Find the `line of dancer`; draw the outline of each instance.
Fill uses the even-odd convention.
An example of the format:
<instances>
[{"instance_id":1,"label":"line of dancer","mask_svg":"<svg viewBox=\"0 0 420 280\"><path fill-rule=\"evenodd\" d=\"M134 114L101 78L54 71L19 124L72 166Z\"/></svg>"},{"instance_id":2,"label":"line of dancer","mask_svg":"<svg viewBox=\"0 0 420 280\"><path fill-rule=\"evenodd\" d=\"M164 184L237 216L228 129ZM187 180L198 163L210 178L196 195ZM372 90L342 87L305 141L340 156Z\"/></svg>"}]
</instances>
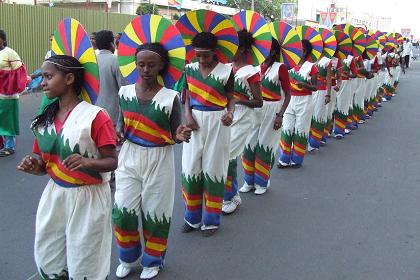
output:
<instances>
[{"instance_id":1,"label":"line of dancer","mask_svg":"<svg viewBox=\"0 0 420 280\"><path fill-rule=\"evenodd\" d=\"M184 222L180 231L187 233L200 230L206 238L213 235L220 229L222 214L233 214L243 202L239 193L266 194L269 188L278 188L279 184L269 179L276 160L279 168L302 167L306 151L318 151L331 136L341 139L371 118L376 110L395 96L401 70L398 34L375 32L345 24L327 27L291 26L284 22L267 23L259 13L243 10L230 19L213 11L197 10L184 14L175 25L159 15L143 15L132 20L119 38L118 59L120 73L125 80L118 93L119 113L117 124L113 123L105 109L94 105L98 98L100 83L96 56L88 35L81 24L72 18L64 19L52 36L51 55L42 65L42 88L48 98L53 99L33 121L31 127L35 137L32 155L26 156L18 166L19 170L36 175L48 174L51 178L43 192L36 216L35 260L42 279L106 279L110 272L112 231L115 236L120 264L115 273L118 278L125 278L137 267L142 266L141 279L153 279L164 268L175 195L181 192L184 202ZM176 191L174 145L183 143L181 191ZM113 207L109 182L114 169L116 187ZM244 181L240 189L238 172L243 172ZM238 157L243 167L238 169Z\"/></svg>"}]
</instances>

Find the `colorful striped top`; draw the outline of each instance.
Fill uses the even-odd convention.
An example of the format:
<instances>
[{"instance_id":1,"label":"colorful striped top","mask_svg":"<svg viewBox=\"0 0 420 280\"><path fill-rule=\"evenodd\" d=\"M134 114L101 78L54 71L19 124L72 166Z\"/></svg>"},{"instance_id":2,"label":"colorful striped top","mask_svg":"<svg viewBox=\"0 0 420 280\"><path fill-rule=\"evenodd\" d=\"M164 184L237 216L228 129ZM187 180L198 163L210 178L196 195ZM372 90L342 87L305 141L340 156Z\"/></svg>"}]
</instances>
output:
<instances>
[{"instance_id":1,"label":"colorful striped top","mask_svg":"<svg viewBox=\"0 0 420 280\"><path fill-rule=\"evenodd\" d=\"M237 70L233 69L234 73L234 98L241 100L252 100L253 96L251 91L250 84L260 82L261 80L261 76L258 70L254 66L250 65L246 65L238 69Z\"/></svg>"},{"instance_id":2,"label":"colorful striped top","mask_svg":"<svg viewBox=\"0 0 420 280\"><path fill-rule=\"evenodd\" d=\"M198 61L187 65L185 70L186 76L187 87L189 94L191 108L196 110L205 111L217 111L224 110L227 106L228 102L227 93L225 89L232 72L232 67L228 65L219 62L207 77L203 77L200 71Z\"/></svg>"},{"instance_id":3,"label":"colorful striped top","mask_svg":"<svg viewBox=\"0 0 420 280\"><path fill-rule=\"evenodd\" d=\"M326 57L322 57L317 63L317 67L319 72L317 78L317 90L327 90L327 76L328 68L332 66L332 61L331 59Z\"/></svg>"},{"instance_id":4,"label":"colorful striped top","mask_svg":"<svg viewBox=\"0 0 420 280\"><path fill-rule=\"evenodd\" d=\"M297 84L299 82L303 82L310 83L311 79L312 76L317 74L318 70L315 64L308 61L304 61L303 65L298 65L293 68L289 70L291 89L291 96L303 96L312 95L312 91L308 90L310 89L302 88L298 87Z\"/></svg>"},{"instance_id":5,"label":"colorful striped top","mask_svg":"<svg viewBox=\"0 0 420 280\"><path fill-rule=\"evenodd\" d=\"M342 76L342 80L349 80L351 74L355 75L357 74L357 70L354 57L349 55L346 59L343 60L343 67Z\"/></svg>"},{"instance_id":6,"label":"colorful striped top","mask_svg":"<svg viewBox=\"0 0 420 280\"><path fill-rule=\"evenodd\" d=\"M55 124L52 124L47 127L39 127L33 130L42 160L46 163L46 171L58 185L69 188L87 185L96 185L110 180L110 172L103 173L90 169L85 168L74 171L70 171L63 165L63 161L69 156L73 154L79 154L87 158L100 158L100 154L96 144L92 137L92 125L97 115L104 109L82 101L71 111L61 129L57 132Z\"/></svg>"},{"instance_id":7,"label":"colorful striped top","mask_svg":"<svg viewBox=\"0 0 420 280\"><path fill-rule=\"evenodd\" d=\"M285 64L279 62L275 62L267 68L261 65L261 70L263 77L261 84L261 88L263 100L268 101L277 101L281 100L282 96L284 96L284 92L290 92L290 81L288 72Z\"/></svg>"},{"instance_id":8,"label":"colorful striped top","mask_svg":"<svg viewBox=\"0 0 420 280\"><path fill-rule=\"evenodd\" d=\"M171 123L170 119L175 98L177 98L177 92L164 87L158 91L151 101L151 102L144 106L141 106L136 94L135 84L121 87L119 94L119 101L124 121L124 134L126 139L141 146L148 147L160 147L175 144L171 130Z\"/></svg>"}]
</instances>

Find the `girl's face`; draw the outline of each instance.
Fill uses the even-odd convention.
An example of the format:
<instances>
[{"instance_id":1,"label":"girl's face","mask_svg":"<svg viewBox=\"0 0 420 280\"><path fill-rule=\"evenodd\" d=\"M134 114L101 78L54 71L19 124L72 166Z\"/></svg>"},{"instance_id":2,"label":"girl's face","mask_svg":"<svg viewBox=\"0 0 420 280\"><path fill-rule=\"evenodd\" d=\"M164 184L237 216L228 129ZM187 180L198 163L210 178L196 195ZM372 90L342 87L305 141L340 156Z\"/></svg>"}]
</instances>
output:
<instances>
[{"instance_id":1,"label":"girl's face","mask_svg":"<svg viewBox=\"0 0 420 280\"><path fill-rule=\"evenodd\" d=\"M136 57L137 65L137 69L142 80L146 82L147 83L155 82L159 73L163 68L164 64L161 57L157 54L153 52L149 51L142 51L138 52Z\"/></svg>"},{"instance_id":2,"label":"girl's face","mask_svg":"<svg viewBox=\"0 0 420 280\"><path fill-rule=\"evenodd\" d=\"M215 51L213 50L195 50L195 56L200 65L206 67L212 66L214 61Z\"/></svg>"},{"instance_id":3,"label":"girl's face","mask_svg":"<svg viewBox=\"0 0 420 280\"><path fill-rule=\"evenodd\" d=\"M74 74L70 73L64 73L58 70L56 66L50 63L44 62L41 67L42 71L43 80L41 84L43 90L48 98L51 99L56 97L60 97L64 94L67 93L69 88L73 86L74 80Z\"/></svg>"}]
</instances>

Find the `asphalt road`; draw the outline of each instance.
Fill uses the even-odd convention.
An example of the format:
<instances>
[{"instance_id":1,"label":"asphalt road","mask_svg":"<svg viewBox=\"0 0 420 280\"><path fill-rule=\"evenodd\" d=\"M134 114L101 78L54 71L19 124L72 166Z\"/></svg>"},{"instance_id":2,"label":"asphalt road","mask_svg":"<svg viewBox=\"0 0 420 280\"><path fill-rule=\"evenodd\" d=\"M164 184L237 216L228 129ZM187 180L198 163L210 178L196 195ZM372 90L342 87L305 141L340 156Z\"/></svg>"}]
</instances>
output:
<instances>
[{"instance_id":1,"label":"asphalt road","mask_svg":"<svg viewBox=\"0 0 420 280\"><path fill-rule=\"evenodd\" d=\"M188 234L180 233L183 209L179 184L177 192L165 269L159 275L158 279L245 279L318 280L409 280L420 279L420 163L420 93L419 89L420 63L414 63L413 68L401 79L398 96L388 103L366 124L346 138L339 141L331 139L326 147L315 153L308 155L302 169L273 170L272 186L264 196L242 195L243 204L236 214L223 218L221 230L212 238L203 238L199 231ZM35 215L38 202L48 178L28 175L16 171L15 167L22 157L30 152L33 138L29 129L30 119L36 114L40 100L39 94L21 97L21 134L18 145L18 151L14 156L0 159L0 279L38 279L33 258L33 246ZM110 279L114 279L114 273L118 262L114 246ZM176 148L176 159L180 164L181 145ZM139 270L128 279L138 279ZM181 165L177 164L178 183Z\"/></svg>"}]
</instances>

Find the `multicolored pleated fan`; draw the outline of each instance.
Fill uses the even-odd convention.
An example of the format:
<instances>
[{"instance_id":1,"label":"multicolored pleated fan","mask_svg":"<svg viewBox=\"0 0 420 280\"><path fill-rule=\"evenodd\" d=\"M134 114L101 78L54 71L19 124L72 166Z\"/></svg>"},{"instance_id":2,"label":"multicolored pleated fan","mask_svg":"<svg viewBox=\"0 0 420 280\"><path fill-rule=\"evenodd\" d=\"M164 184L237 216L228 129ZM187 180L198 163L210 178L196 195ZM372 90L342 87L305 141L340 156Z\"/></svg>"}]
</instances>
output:
<instances>
[{"instance_id":1,"label":"multicolored pleated fan","mask_svg":"<svg viewBox=\"0 0 420 280\"><path fill-rule=\"evenodd\" d=\"M99 71L94 50L89 37L84 28L78 21L72 18L65 18L59 23L57 28L54 33L52 40L51 49L52 55L67 55L78 59L84 68L84 82L81 95L84 101L95 104L99 93Z\"/></svg>"},{"instance_id":2,"label":"multicolored pleated fan","mask_svg":"<svg viewBox=\"0 0 420 280\"><path fill-rule=\"evenodd\" d=\"M243 11L236 14L232 17L233 24L236 30L240 31L244 30L252 34L255 41L247 58L249 64L256 66L260 65L267 58L270 53L272 39L269 28L264 18L259 14L255 12L251 11Z\"/></svg>"},{"instance_id":3,"label":"multicolored pleated fan","mask_svg":"<svg viewBox=\"0 0 420 280\"><path fill-rule=\"evenodd\" d=\"M373 59L377 54L379 50L379 43L375 37L374 35L367 35L366 38L366 53L369 58L369 59Z\"/></svg>"},{"instance_id":4,"label":"multicolored pleated fan","mask_svg":"<svg viewBox=\"0 0 420 280\"><path fill-rule=\"evenodd\" d=\"M177 29L169 20L157 15L143 15L135 18L126 26L120 40L118 51L118 60L120 71L130 85L136 83L140 77L136 67L136 59L135 54L138 47L147 43L160 43L168 53L169 59L168 67L166 73L158 78L160 84L171 89L181 76L185 65L185 60L186 52L184 43L181 35Z\"/></svg>"},{"instance_id":5,"label":"multicolored pleated fan","mask_svg":"<svg viewBox=\"0 0 420 280\"><path fill-rule=\"evenodd\" d=\"M323 52L323 41L321 36L314 28L304 25L306 26L298 26L295 28L302 40L307 40L311 43L312 47L312 51L309 57L308 61L315 63L321 56Z\"/></svg>"},{"instance_id":6,"label":"multicolored pleated fan","mask_svg":"<svg viewBox=\"0 0 420 280\"><path fill-rule=\"evenodd\" d=\"M295 67L300 61L303 53L301 39L296 30L290 25L283 21L276 21L269 24L269 26L272 37L278 41L280 46L280 53L279 58L280 62L285 64L288 69Z\"/></svg>"},{"instance_id":7,"label":"multicolored pleated fan","mask_svg":"<svg viewBox=\"0 0 420 280\"><path fill-rule=\"evenodd\" d=\"M398 43L400 43L404 42L404 37L399 33L395 33L395 37Z\"/></svg>"},{"instance_id":8,"label":"multicolored pleated fan","mask_svg":"<svg viewBox=\"0 0 420 280\"><path fill-rule=\"evenodd\" d=\"M387 36L387 40L385 44L385 47L386 51L390 51L392 48L396 48L397 44L393 33L389 33L389 32L385 35Z\"/></svg>"},{"instance_id":9,"label":"multicolored pleated fan","mask_svg":"<svg viewBox=\"0 0 420 280\"><path fill-rule=\"evenodd\" d=\"M335 36L337 41L337 50L335 56L340 59L342 59L342 60L347 58L347 56L352 54L352 42L349 36L345 33L341 31L337 30L333 30Z\"/></svg>"},{"instance_id":10,"label":"multicolored pleated fan","mask_svg":"<svg viewBox=\"0 0 420 280\"><path fill-rule=\"evenodd\" d=\"M315 28L321 36L321 37L323 41L323 55L328 58L332 58L334 55L337 49L337 41L335 35L329 30L325 28L319 27Z\"/></svg>"},{"instance_id":11,"label":"multicolored pleated fan","mask_svg":"<svg viewBox=\"0 0 420 280\"><path fill-rule=\"evenodd\" d=\"M385 49L386 48L386 44L387 40L386 32L380 32L378 36L378 39L380 46L381 49Z\"/></svg>"},{"instance_id":12,"label":"multicolored pleated fan","mask_svg":"<svg viewBox=\"0 0 420 280\"><path fill-rule=\"evenodd\" d=\"M355 56L361 56L363 53L366 47L366 41L365 32L360 31L363 28L357 28L352 25L348 24L339 24L334 27L334 29L341 31L342 31L348 35L351 39L353 44L352 55Z\"/></svg>"},{"instance_id":13,"label":"multicolored pleated fan","mask_svg":"<svg viewBox=\"0 0 420 280\"><path fill-rule=\"evenodd\" d=\"M365 35L374 36L377 41L378 39L378 38L381 32L379 31L369 30L365 33L367 34Z\"/></svg>"},{"instance_id":14,"label":"multicolored pleated fan","mask_svg":"<svg viewBox=\"0 0 420 280\"><path fill-rule=\"evenodd\" d=\"M202 32L209 32L215 35L218 41L218 45L216 51L216 55L219 61L226 64L232 60L238 48L238 38L237 33L231 21L221 14L212 11L200 9L202 10L194 10L186 13L177 21L176 26L181 33L186 47L187 52L186 56L188 61L193 61L194 57L194 50L192 44L193 37Z\"/></svg>"}]
</instances>

